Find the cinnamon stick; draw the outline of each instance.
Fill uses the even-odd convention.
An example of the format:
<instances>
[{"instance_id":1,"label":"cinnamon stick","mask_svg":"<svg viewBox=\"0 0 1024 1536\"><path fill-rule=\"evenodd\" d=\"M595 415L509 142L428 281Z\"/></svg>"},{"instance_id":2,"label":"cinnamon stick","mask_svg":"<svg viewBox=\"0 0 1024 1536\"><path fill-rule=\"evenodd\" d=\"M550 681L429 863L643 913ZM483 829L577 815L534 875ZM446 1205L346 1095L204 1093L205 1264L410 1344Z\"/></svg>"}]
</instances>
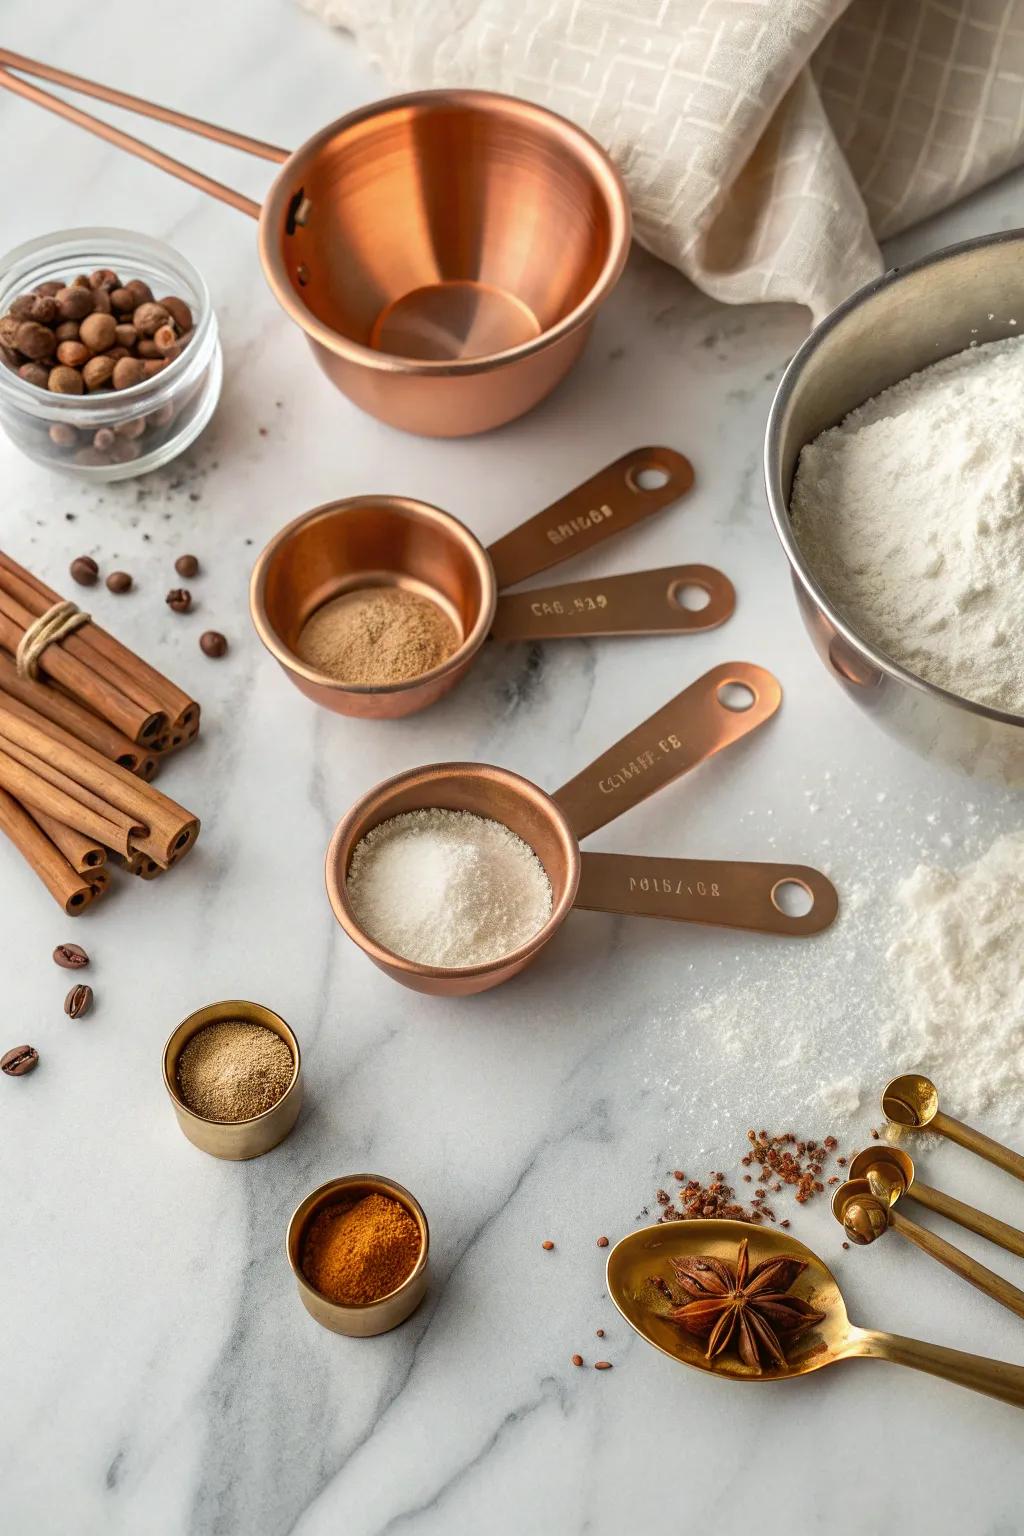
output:
<instances>
[{"instance_id":1,"label":"cinnamon stick","mask_svg":"<svg viewBox=\"0 0 1024 1536\"><path fill-rule=\"evenodd\" d=\"M191 725L198 727L200 716L199 705L162 674L114 638L93 620L63 642L71 654L86 661L97 675L116 682L119 688L156 713L163 713L172 727L180 731ZM57 593L0 550L0 589L9 593L35 618L61 599Z\"/></svg>"},{"instance_id":2,"label":"cinnamon stick","mask_svg":"<svg viewBox=\"0 0 1024 1536\"><path fill-rule=\"evenodd\" d=\"M28 812L79 874L86 874L106 864L107 852L103 846L41 811Z\"/></svg>"},{"instance_id":3,"label":"cinnamon stick","mask_svg":"<svg viewBox=\"0 0 1024 1536\"><path fill-rule=\"evenodd\" d=\"M3 740L0 752L0 785L32 811L38 810L115 850L126 854L131 851L130 837L141 829L130 817L120 814L43 760L25 752L14 743Z\"/></svg>"},{"instance_id":4,"label":"cinnamon stick","mask_svg":"<svg viewBox=\"0 0 1024 1536\"><path fill-rule=\"evenodd\" d=\"M152 750L138 745L85 707L50 684L21 677L12 659L0 650L0 704L41 725L46 722L64 732L68 743L84 741L112 761L147 780L151 779L157 768L157 757Z\"/></svg>"},{"instance_id":5,"label":"cinnamon stick","mask_svg":"<svg viewBox=\"0 0 1024 1536\"><path fill-rule=\"evenodd\" d=\"M149 712L129 699L105 679L99 676L66 649L67 641L47 646L39 662L40 670L62 686L83 704L92 709L134 741L147 741L161 734L165 726L166 717L162 714ZM27 625L11 617L9 612L0 606L0 645L13 656ZM18 606L5 597L6 609L18 611Z\"/></svg>"},{"instance_id":6,"label":"cinnamon stick","mask_svg":"<svg viewBox=\"0 0 1024 1536\"><path fill-rule=\"evenodd\" d=\"M87 877L80 876L47 836L18 802L0 787L0 828L47 887L68 916L77 916L107 888L106 872L102 869L91 872Z\"/></svg>"},{"instance_id":7,"label":"cinnamon stick","mask_svg":"<svg viewBox=\"0 0 1024 1536\"><path fill-rule=\"evenodd\" d=\"M98 798L105 806L108 819L127 823L127 836L112 842L83 823L82 817L68 816L49 803L39 808L121 852L142 851L166 867L182 858L198 837L199 820L181 806L81 742L73 750L38 727L0 705L0 748L7 759L18 759L52 787L86 803ZM80 786L80 794L57 779L57 775ZM35 806L38 802L27 795L22 797Z\"/></svg>"}]
</instances>

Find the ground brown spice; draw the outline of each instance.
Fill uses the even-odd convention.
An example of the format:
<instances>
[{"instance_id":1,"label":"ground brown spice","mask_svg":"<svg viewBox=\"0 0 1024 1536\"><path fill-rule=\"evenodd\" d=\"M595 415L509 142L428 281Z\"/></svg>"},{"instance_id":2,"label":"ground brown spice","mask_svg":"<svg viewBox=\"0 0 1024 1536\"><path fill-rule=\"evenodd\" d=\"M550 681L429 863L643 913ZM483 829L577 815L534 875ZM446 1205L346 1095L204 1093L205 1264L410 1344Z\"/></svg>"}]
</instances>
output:
<instances>
[{"instance_id":1,"label":"ground brown spice","mask_svg":"<svg viewBox=\"0 0 1024 1536\"><path fill-rule=\"evenodd\" d=\"M821 1140L801 1139L791 1132L772 1136L765 1130L751 1130L747 1134L748 1149L741 1159L742 1167L760 1171L742 1174L743 1182L752 1183L756 1177L758 1186L747 1205L737 1199L734 1187L728 1183L722 1171L711 1171L707 1183L687 1178L683 1170L673 1170L672 1177L684 1187L672 1193L662 1187L656 1191L656 1200L661 1209L657 1219L660 1223L699 1218L732 1219L756 1224L777 1221L776 1211L768 1201L768 1193L780 1194L785 1186L793 1187L797 1202L803 1204L826 1189L822 1176L826 1164L838 1148L837 1138L830 1135ZM845 1158L836 1158L837 1164L845 1164ZM788 1228L788 1219L778 1224Z\"/></svg>"},{"instance_id":2,"label":"ground brown spice","mask_svg":"<svg viewBox=\"0 0 1024 1536\"><path fill-rule=\"evenodd\" d=\"M266 1112L283 1096L294 1074L294 1060L286 1042L270 1028L238 1020L221 1022L202 1027L186 1044L179 1058L177 1076L179 1092L188 1109L208 1119L224 1122L238 1122Z\"/></svg>"},{"instance_id":3,"label":"ground brown spice","mask_svg":"<svg viewBox=\"0 0 1024 1536\"><path fill-rule=\"evenodd\" d=\"M383 586L346 592L324 604L310 616L299 635L295 650L301 661L339 682L367 686L382 686L410 680L435 668L456 650L461 640L451 620L436 603L416 592L398 587Z\"/></svg>"},{"instance_id":4,"label":"ground brown spice","mask_svg":"<svg viewBox=\"0 0 1024 1536\"><path fill-rule=\"evenodd\" d=\"M327 1299L339 1305L357 1305L375 1301L395 1290L410 1274L420 1256L421 1238L418 1224L403 1204L388 1196L373 1192L353 1204L337 1203L318 1212L306 1234L301 1255L301 1268L308 1282Z\"/></svg>"}]
</instances>

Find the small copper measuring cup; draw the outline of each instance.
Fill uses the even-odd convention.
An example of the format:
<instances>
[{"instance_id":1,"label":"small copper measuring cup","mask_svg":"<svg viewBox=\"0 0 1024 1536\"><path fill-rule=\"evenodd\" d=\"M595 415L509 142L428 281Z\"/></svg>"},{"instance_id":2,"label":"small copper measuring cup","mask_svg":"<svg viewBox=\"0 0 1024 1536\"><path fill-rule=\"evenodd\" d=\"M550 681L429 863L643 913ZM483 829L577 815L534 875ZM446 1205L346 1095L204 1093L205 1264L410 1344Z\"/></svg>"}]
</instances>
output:
<instances>
[{"instance_id":1,"label":"small copper measuring cup","mask_svg":"<svg viewBox=\"0 0 1024 1536\"><path fill-rule=\"evenodd\" d=\"M501 590L586 551L679 499L693 486L693 468L684 456L663 446L633 449L485 549L465 524L438 508L400 496L369 496L328 503L300 516L275 535L257 559L250 585L250 610L259 637L297 687L314 701L344 715L389 719L420 711L449 691L466 673L489 633L502 640L699 632L722 624L733 611L736 595L727 577L708 565L686 565L499 596ZM439 666L411 680L383 686L341 683L301 662L294 649L303 626L315 610L344 591L376 585L402 585L430 598L449 616L462 640L456 651ZM688 609L679 598L688 589L696 589L708 598L703 608Z\"/></svg>"},{"instance_id":2,"label":"small copper measuring cup","mask_svg":"<svg viewBox=\"0 0 1024 1536\"><path fill-rule=\"evenodd\" d=\"M828 927L838 913L838 895L824 874L803 865L740 863L581 852L579 841L692 768L763 725L778 710L782 691L771 673L750 663L727 663L710 670L552 795L510 770L471 762L434 764L399 774L366 793L338 824L326 855L326 887L335 916L350 938L389 976L414 990L437 995L470 995L494 987L523 970L552 938L573 907L710 924L791 936L808 936ZM512 953L493 962L460 968L431 967L407 960L379 944L360 927L347 892L347 874L356 844L374 827L396 815L424 808L464 810L502 822L531 846L545 868L554 894L551 915L539 932ZM783 886L801 888L813 905L800 916L790 916L779 902ZM739 711L731 701L737 688L751 700Z\"/></svg>"},{"instance_id":3,"label":"small copper measuring cup","mask_svg":"<svg viewBox=\"0 0 1024 1536\"><path fill-rule=\"evenodd\" d=\"M367 105L329 124L292 153L1 48L0 85L259 220L259 256L273 296L306 336L317 362L334 384L364 410L404 430L431 436L457 436L485 431L520 416L548 394L579 358L597 312L620 278L630 248L631 218L624 184L612 161L588 134L544 107L493 93L468 90L423 91ZM262 205L30 83L9 71L32 75L282 165Z\"/></svg>"}]
</instances>

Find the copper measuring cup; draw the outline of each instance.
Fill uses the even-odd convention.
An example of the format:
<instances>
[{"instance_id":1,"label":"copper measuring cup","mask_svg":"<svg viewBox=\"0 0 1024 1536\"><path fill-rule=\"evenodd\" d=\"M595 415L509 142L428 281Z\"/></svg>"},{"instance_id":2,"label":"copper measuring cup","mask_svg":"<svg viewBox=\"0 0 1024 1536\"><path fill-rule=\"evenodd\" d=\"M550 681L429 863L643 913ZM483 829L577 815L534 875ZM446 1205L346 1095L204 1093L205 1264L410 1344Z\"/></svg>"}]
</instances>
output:
<instances>
[{"instance_id":1,"label":"copper measuring cup","mask_svg":"<svg viewBox=\"0 0 1024 1536\"><path fill-rule=\"evenodd\" d=\"M809 936L829 926L838 912L838 896L826 876L804 865L741 863L581 852L578 842L708 758L751 733L774 715L781 701L781 688L771 673L750 663L726 663L711 669L552 795L510 770L474 763L438 763L398 774L366 793L337 825L326 856L326 887L335 916L350 938L390 977L415 990L436 995L470 995L494 987L523 970L552 938L572 907L717 925L790 936ZM548 921L528 942L494 962L459 968L434 967L411 962L380 945L361 928L348 897L347 874L356 844L372 828L398 814L425 808L466 810L502 822L532 847L552 883L553 905ZM813 901L809 912L790 917L778 901L782 886L799 886ZM729 702L737 687L752 699L742 711Z\"/></svg>"},{"instance_id":2,"label":"copper measuring cup","mask_svg":"<svg viewBox=\"0 0 1024 1536\"><path fill-rule=\"evenodd\" d=\"M394 495L350 498L314 508L283 528L258 556L250 584L250 610L259 637L297 687L315 702L345 715L391 719L421 710L445 694L465 675L489 633L502 640L697 632L722 624L734 610L735 594L729 579L710 566L689 565L498 596L498 591L584 552L677 500L693 486L693 468L684 456L662 446L632 450L486 549L465 525L435 506ZM304 623L323 603L350 589L382 584L406 586L430 598L449 616L462 640L456 651L435 669L407 681L377 686L342 683L302 663L294 649ZM707 595L707 606L695 611L682 606L676 594L693 587Z\"/></svg>"},{"instance_id":3,"label":"copper measuring cup","mask_svg":"<svg viewBox=\"0 0 1024 1536\"><path fill-rule=\"evenodd\" d=\"M305 334L320 367L340 390L367 412L407 431L433 436L460 436L495 428L532 408L553 389L581 354L596 312L618 282L628 254L632 221L623 181L611 160L589 135L542 106L483 91L424 91L370 104L328 125L292 153L0 48L0 85L259 220L259 256L274 297ZM9 72L22 71L281 165L263 206Z\"/></svg>"}]
</instances>

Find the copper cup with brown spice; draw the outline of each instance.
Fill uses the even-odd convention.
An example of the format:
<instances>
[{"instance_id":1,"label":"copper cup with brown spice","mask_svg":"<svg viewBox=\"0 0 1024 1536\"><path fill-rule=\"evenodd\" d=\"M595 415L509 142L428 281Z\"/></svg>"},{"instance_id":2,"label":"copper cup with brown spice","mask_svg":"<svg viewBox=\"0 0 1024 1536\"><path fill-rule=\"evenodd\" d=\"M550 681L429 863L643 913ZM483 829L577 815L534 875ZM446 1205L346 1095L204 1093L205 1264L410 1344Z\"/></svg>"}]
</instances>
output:
<instances>
[{"instance_id":1,"label":"copper cup with brown spice","mask_svg":"<svg viewBox=\"0 0 1024 1536\"><path fill-rule=\"evenodd\" d=\"M625 531L684 496L693 485L693 469L684 455L664 446L643 446L626 453L485 548L468 527L444 510L404 496L372 495L329 502L299 516L273 538L258 557L250 584L250 610L258 636L298 689L315 702L341 714L369 718L395 718L416 712L437 701L464 677L489 635L500 641L691 633L715 627L731 615L736 594L726 576L706 565L688 565L508 594L506 590ZM429 600L448 618L458 642L450 654L425 673L390 683L345 682L318 670L300 658L300 636L309 619L333 599L372 587L402 588ZM694 611L685 605L682 594L693 587L707 596L706 605Z\"/></svg>"},{"instance_id":2,"label":"copper cup with brown spice","mask_svg":"<svg viewBox=\"0 0 1024 1536\"><path fill-rule=\"evenodd\" d=\"M298 1040L288 1024L277 1014L263 1005L243 1000L225 1000L207 1005L190 1014L172 1032L163 1050L163 1080L181 1131L200 1150L225 1160L246 1160L265 1154L286 1138L294 1126L302 1105L303 1091L301 1056ZM292 1057L293 1068L291 1078L284 1092L271 1106L258 1115L242 1120L216 1120L208 1118L190 1108L183 1095L179 1074L179 1065L186 1046L205 1027L221 1023L241 1023L261 1026L271 1031L285 1043Z\"/></svg>"},{"instance_id":3,"label":"copper cup with brown spice","mask_svg":"<svg viewBox=\"0 0 1024 1536\"><path fill-rule=\"evenodd\" d=\"M422 1206L406 1188L390 1178L372 1174L354 1174L330 1180L313 1191L298 1205L290 1220L286 1240L287 1257L296 1279L299 1296L306 1309L319 1324L331 1331L352 1337L372 1337L391 1330L407 1319L424 1298L428 1282L429 1229ZM330 1300L310 1283L303 1268L305 1244L312 1224L322 1212L333 1206L345 1206L375 1193L400 1204L416 1223L420 1237L419 1255L408 1275L390 1292L374 1300L352 1305L341 1305Z\"/></svg>"}]
</instances>

